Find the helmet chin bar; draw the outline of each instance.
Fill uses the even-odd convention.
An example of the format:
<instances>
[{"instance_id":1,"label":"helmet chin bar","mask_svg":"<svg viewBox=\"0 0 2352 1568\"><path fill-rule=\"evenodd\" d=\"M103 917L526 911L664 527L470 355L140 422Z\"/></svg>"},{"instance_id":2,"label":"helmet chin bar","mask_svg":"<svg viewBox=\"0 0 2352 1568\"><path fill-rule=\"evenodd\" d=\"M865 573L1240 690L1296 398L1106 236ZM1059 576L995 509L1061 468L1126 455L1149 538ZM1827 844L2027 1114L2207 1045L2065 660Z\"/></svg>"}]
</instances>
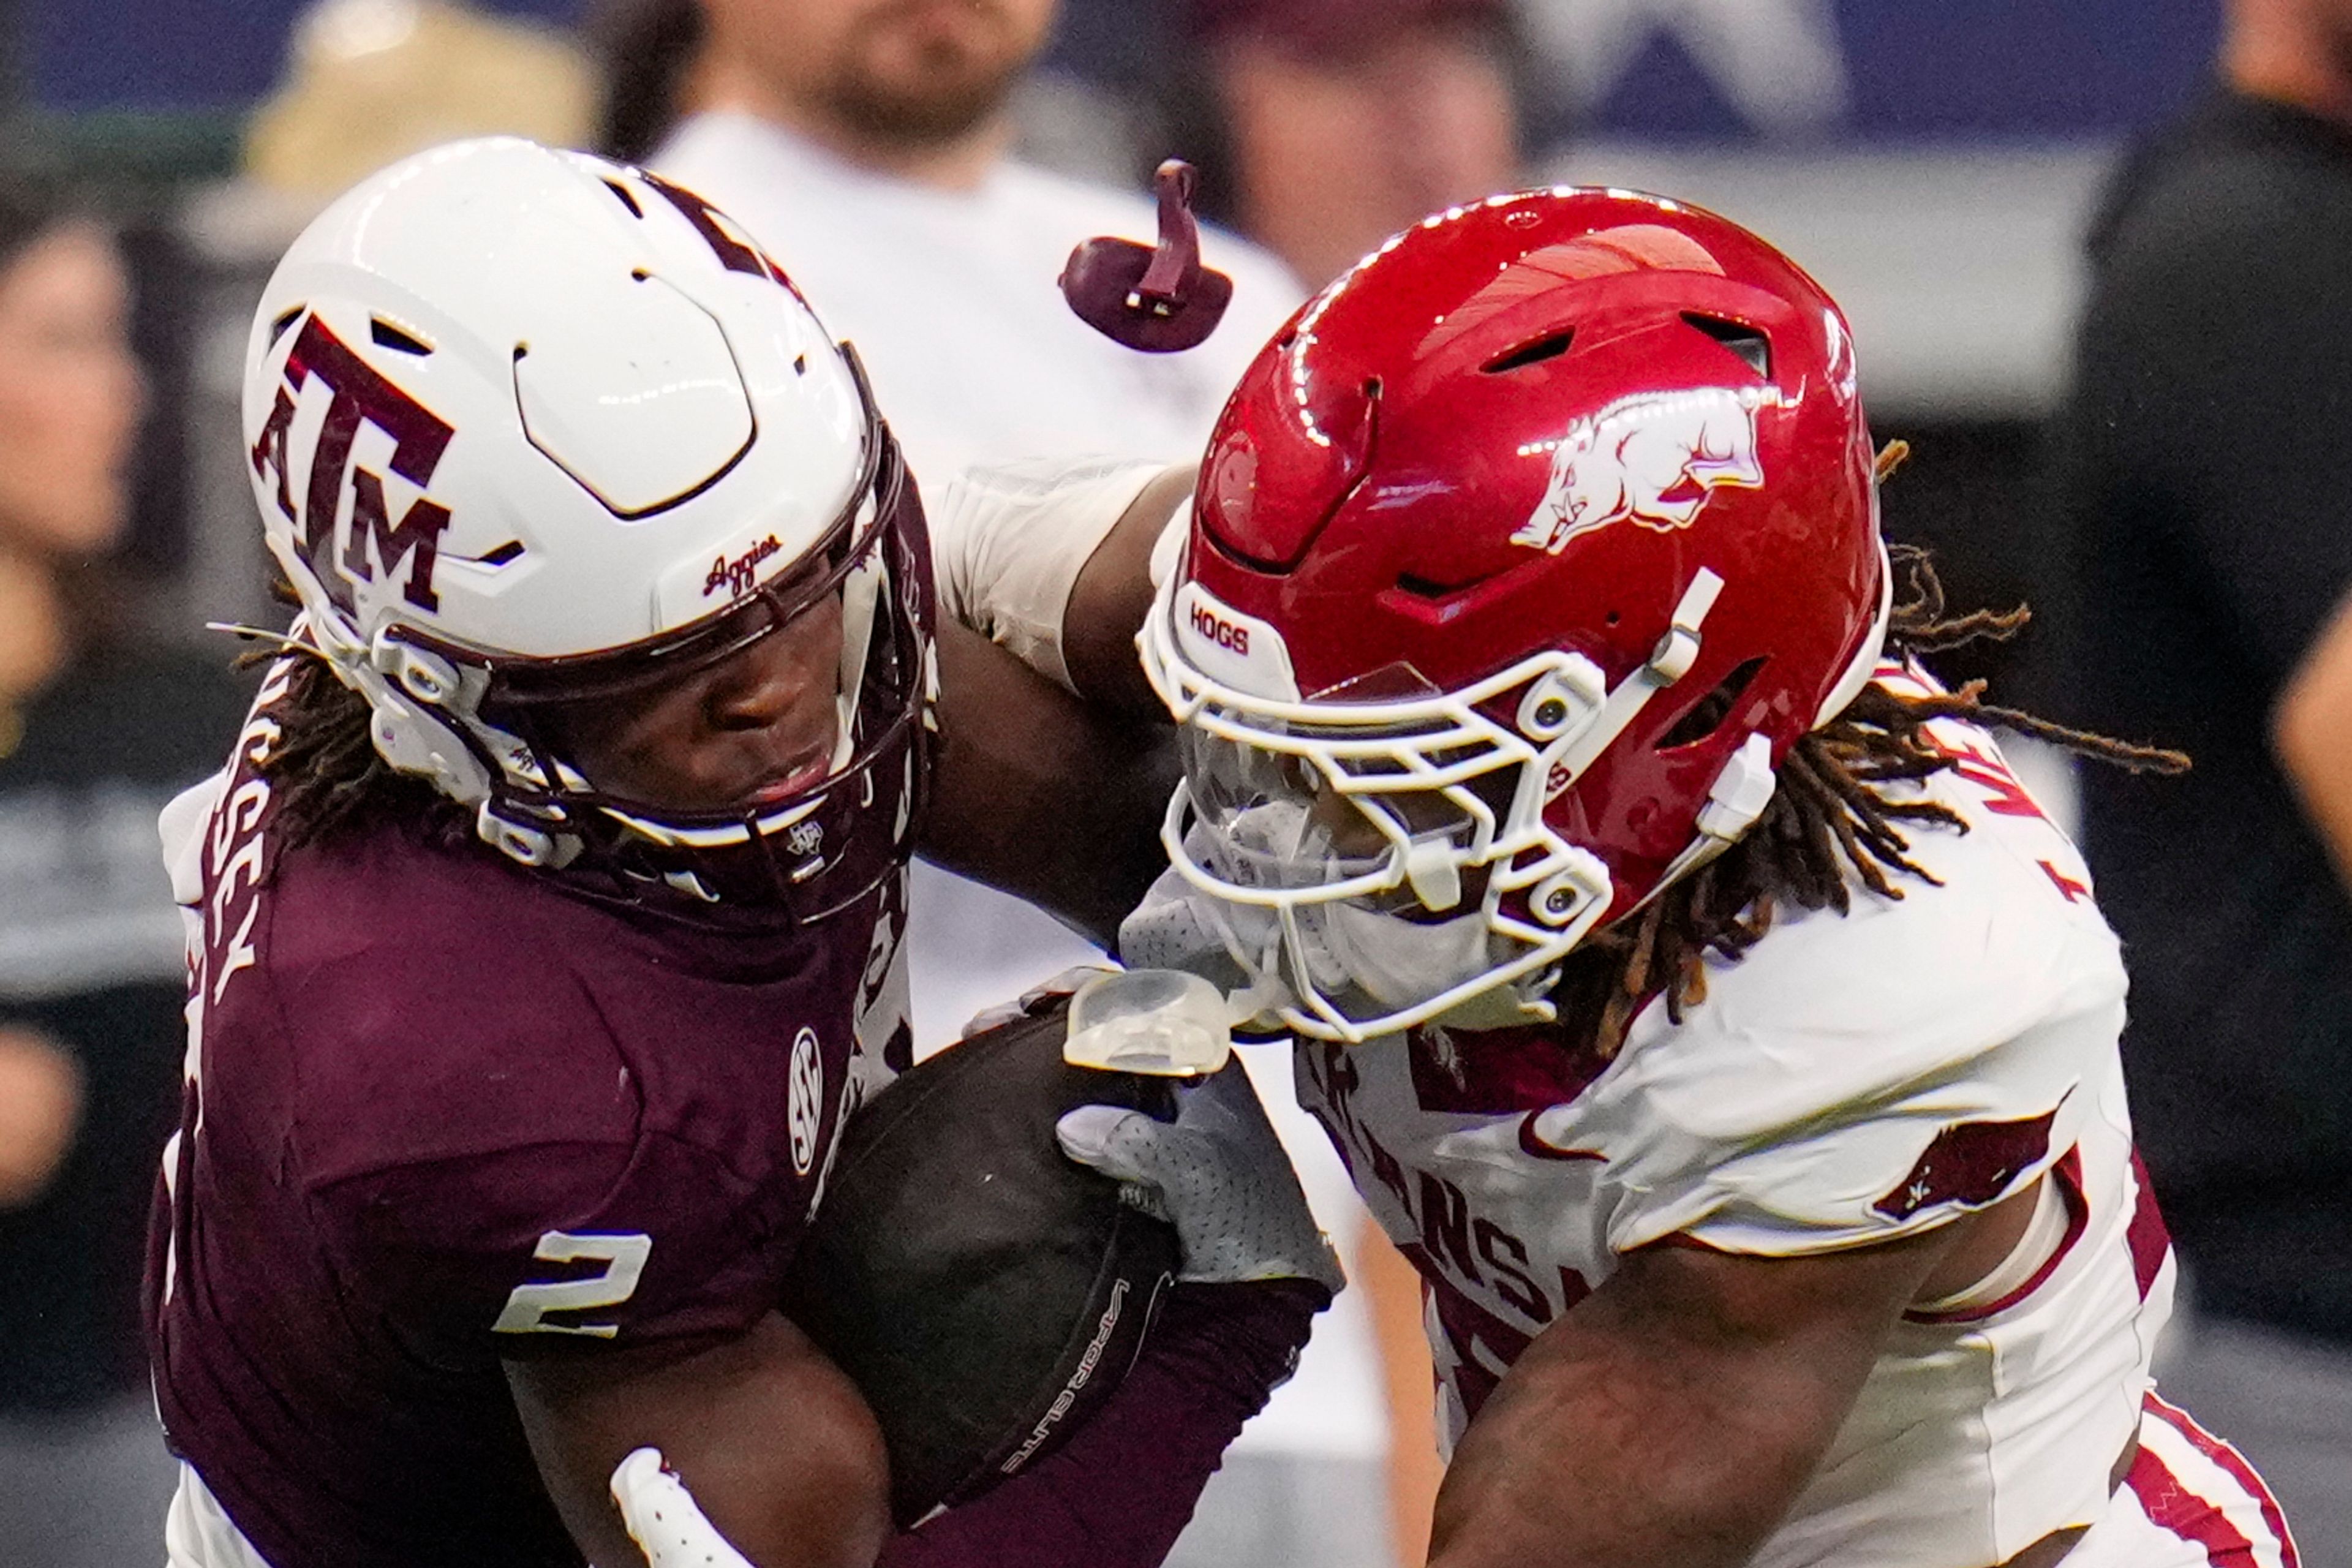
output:
<instances>
[{"instance_id":1,"label":"helmet chin bar","mask_svg":"<svg viewBox=\"0 0 2352 1568\"><path fill-rule=\"evenodd\" d=\"M1261 698L1221 683L1191 664L1174 640L1175 574L1164 582L1138 641L1147 676L1177 721L1213 736L1310 763L1328 788L1359 803L1388 795L1439 794L1475 825L1466 847L1414 841L1388 811L1362 811L1389 841L1377 867L1360 874L1306 888L1254 886L1227 878L1188 845L1187 816L1199 815L1189 782L1177 785L1162 825L1161 840L1173 867L1192 887L1225 905L1272 911L1271 934L1252 942L1231 918L1223 921L1228 945L1257 991L1277 983L1295 999L1274 1009L1287 1026L1307 1037L1356 1044L1432 1020L1502 986L1513 986L1522 1016L1544 1021L1558 963L1598 926L1612 901L1613 881L1599 857L1561 838L1544 819L1544 808L1616 740L1653 698L1685 676L1698 656L1701 626L1724 585L1718 574L1702 567L1686 589L1649 661L1608 690L1600 669L1579 653L1549 648L1458 691L1391 701L1349 703ZM1488 931L1526 950L1430 997L1368 1017L1346 1014L1317 981L1300 910L1408 887L1441 887L1472 866L1489 869L1478 914ZM1517 774L1503 821L1468 784L1472 779L1509 770ZM1480 706L1518 690L1516 728L1491 720ZM1528 915L1510 913L1505 900L1524 894ZM1381 772L1354 773L1349 763L1378 763Z\"/></svg>"}]
</instances>

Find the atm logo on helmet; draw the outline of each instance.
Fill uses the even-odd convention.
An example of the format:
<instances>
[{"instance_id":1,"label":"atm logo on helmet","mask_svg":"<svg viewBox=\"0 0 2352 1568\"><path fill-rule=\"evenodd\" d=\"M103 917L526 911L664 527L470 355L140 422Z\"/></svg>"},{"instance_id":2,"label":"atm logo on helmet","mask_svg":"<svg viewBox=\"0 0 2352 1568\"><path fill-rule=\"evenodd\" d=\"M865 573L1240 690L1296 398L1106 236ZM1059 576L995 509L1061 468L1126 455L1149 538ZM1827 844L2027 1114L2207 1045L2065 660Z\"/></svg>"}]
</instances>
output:
<instances>
[{"instance_id":1,"label":"atm logo on helmet","mask_svg":"<svg viewBox=\"0 0 2352 1568\"><path fill-rule=\"evenodd\" d=\"M299 524L300 553L340 609L352 609L350 583L370 583L378 565L389 579L405 563L409 569L401 591L407 603L429 613L439 607L434 583L439 537L451 521L448 509L420 496L395 524L389 516L382 476L352 461L353 444L363 421L384 432L393 441L389 470L420 489L428 484L454 433L453 427L393 384L346 346L315 314L307 318L289 355L272 408L249 456L256 477L275 481L275 502L287 521ZM298 517L290 490L289 453L298 411L296 397L313 378L329 387L331 398L311 449L303 503ZM347 486L351 496L350 524L338 563L333 551L337 518Z\"/></svg>"},{"instance_id":2,"label":"atm logo on helmet","mask_svg":"<svg viewBox=\"0 0 2352 1568\"><path fill-rule=\"evenodd\" d=\"M1777 392L1767 386L1636 395L1618 400L1591 417L1577 421L1554 447L1545 496L1510 542L1559 554L1570 540L1623 519L1660 532L1689 527L1717 487L1757 488L1765 480L1758 453L1757 410L1778 402ZM1531 457L1542 447L1522 449Z\"/></svg>"}]
</instances>

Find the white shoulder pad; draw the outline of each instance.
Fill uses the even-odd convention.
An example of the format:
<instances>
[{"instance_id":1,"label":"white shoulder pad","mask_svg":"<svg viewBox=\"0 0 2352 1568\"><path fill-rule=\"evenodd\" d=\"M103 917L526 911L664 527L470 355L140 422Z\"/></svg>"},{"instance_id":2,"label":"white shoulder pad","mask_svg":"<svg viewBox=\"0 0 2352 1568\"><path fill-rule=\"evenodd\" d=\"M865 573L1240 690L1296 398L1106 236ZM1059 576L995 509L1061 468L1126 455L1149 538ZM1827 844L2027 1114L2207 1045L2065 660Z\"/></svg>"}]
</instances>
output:
<instances>
[{"instance_id":1,"label":"white shoulder pad","mask_svg":"<svg viewBox=\"0 0 2352 1568\"><path fill-rule=\"evenodd\" d=\"M1141 491L1170 467L1159 460L1097 458L1039 459L968 469L949 482L929 517L942 614L984 635L1067 689L1071 685L1062 650L1062 624L1072 590L1081 569Z\"/></svg>"},{"instance_id":2,"label":"white shoulder pad","mask_svg":"<svg viewBox=\"0 0 2352 1568\"><path fill-rule=\"evenodd\" d=\"M158 826L165 866L169 873L175 902L192 907L202 900L202 855L206 826L227 785L231 770L226 768L175 795L159 813Z\"/></svg>"},{"instance_id":3,"label":"white shoulder pad","mask_svg":"<svg viewBox=\"0 0 2352 1568\"><path fill-rule=\"evenodd\" d=\"M1622 1251L1679 1232L1727 1251L1789 1256L1865 1244L1930 1228L2014 1192L2074 1146L2115 1063L2124 1013L2125 978L2116 941L2091 904L2071 900L2035 861L2019 859L1982 821L1968 837L1923 829L1913 847L1945 885L1909 884L1900 902L1859 894L1849 916L1824 910L1785 920L1738 964L1709 963L1707 995L1675 1026L1658 1004L1636 1020L1617 1068L1594 1089L1581 1134L1602 1136L1621 1187L1608 1220L1612 1247Z\"/></svg>"}]
</instances>

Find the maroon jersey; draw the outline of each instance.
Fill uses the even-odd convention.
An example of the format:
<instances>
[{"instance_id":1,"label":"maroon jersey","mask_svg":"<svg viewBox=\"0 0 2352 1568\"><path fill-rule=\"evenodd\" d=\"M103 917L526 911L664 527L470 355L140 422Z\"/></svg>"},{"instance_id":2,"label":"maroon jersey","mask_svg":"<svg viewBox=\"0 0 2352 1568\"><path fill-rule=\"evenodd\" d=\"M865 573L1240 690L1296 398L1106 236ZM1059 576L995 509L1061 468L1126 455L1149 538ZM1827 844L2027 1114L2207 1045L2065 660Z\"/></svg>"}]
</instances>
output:
<instances>
[{"instance_id":1,"label":"maroon jersey","mask_svg":"<svg viewBox=\"0 0 2352 1568\"><path fill-rule=\"evenodd\" d=\"M596 1355L613 1347L733 1334L766 1312L815 1200L841 1120L905 1060L900 881L821 925L720 932L590 900L474 843L448 844L419 826L376 826L280 854L273 842L269 786L252 768L277 737L267 688L231 770L165 815L184 838L174 871L191 923L191 1047L183 1127L166 1158L149 1298L156 1392L169 1438L275 1568L580 1563L529 1455L500 1365L502 1358Z\"/></svg>"}]
</instances>

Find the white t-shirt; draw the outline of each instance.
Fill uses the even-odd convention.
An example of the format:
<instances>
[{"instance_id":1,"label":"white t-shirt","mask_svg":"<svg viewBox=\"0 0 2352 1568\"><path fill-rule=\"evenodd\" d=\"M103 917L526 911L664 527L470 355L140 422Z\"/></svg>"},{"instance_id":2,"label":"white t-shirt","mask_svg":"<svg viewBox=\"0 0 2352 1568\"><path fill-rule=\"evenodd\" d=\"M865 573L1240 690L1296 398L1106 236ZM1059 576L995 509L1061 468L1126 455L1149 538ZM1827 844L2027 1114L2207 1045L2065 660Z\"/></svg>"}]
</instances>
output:
<instances>
[{"instance_id":1,"label":"white t-shirt","mask_svg":"<svg viewBox=\"0 0 2352 1568\"><path fill-rule=\"evenodd\" d=\"M1297 284L1271 255L1220 230L1203 232L1203 261L1234 279L1234 300L1219 331L1202 347L1178 354L1142 354L1113 342L1076 319L1055 282L1075 244L1101 234L1152 242L1157 211L1147 195L1083 184L1008 160L970 191L944 191L851 166L768 122L731 112L689 118L649 160L649 166L713 201L748 229L789 274L832 331L853 342L866 364L879 404L928 494L961 468L1028 458L1107 454L1178 461L1195 456L1242 369L1305 296Z\"/></svg>"},{"instance_id":2,"label":"white t-shirt","mask_svg":"<svg viewBox=\"0 0 2352 1568\"><path fill-rule=\"evenodd\" d=\"M2109 1469L2137 1430L2153 1339L2169 1310L2169 1254L2134 1159L2116 1040L2124 1018L2125 973L2078 854L2033 804L1982 730L1943 720L1931 730L1963 763L1914 788L1961 816L1969 831L1906 822L1912 858L1943 885L1898 877L1900 901L1855 889L1853 910L1786 913L1740 963L1708 962L1706 996L1674 1024L1661 1001L1642 1011L1613 1060L1582 1059L1536 1029L1468 1035L1428 1026L1354 1047L1309 1042L1297 1051L1299 1093L1345 1152L1375 1216L1423 1270L1449 1446L1525 1344L1612 1274L1622 1253L1675 1234L1727 1252L1790 1257L1894 1239L1990 1205L2048 1172L2064 1205L2065 1229L2050 1261L1997 1300L1904 1316L1816 1475L1752 1564L1776 1568L1832 1561L1937 1568L1985 1568L2058 1529L2094 1522L2107 1506ZM1881 684L1905 686L1909 677L1883 666Z\"/></svg>"},{"instance_id":3,"label":"white t-shirt","mask_svg":"<svg viewBox=\"0 0 2352 1568\"><path fill-rule=\"evenodd\" d=\"M1004 162L971 192L944 192L848 165L772 124L741 114L714 113L688 119L648 161L649 167L708 198L741 225L785 270L831 331L854 343L924 494L935 502L950 477L970 467L1099 454L1179 463L1198 457L1220 407L1247 363L1305 297L1298 284L1271 255L1220 230L1203 231L1203 262L1234 279L1234 300L1217 332L1202 346L1180 354L1143 355L1104 338L1070 311L1056 281L1073 247L1100 234L1151 242L1158 229L1153 201ZM912 883L908 944L918 1055L954 1039L971 1016L1071 965L1099 958L1096 948L1026 904L919 862ZM1321 1321L1297 1374L1244 1434L1244 1447L1379 1458L1389 1434L1361 1293L1349 1291ZM1328 1145L1292 1099L1284 1053L1258 1050L1247 1059L1321 1221L1346 1251L1362 1226L1361 1207Z\"/></svg>"}]
</instances>

